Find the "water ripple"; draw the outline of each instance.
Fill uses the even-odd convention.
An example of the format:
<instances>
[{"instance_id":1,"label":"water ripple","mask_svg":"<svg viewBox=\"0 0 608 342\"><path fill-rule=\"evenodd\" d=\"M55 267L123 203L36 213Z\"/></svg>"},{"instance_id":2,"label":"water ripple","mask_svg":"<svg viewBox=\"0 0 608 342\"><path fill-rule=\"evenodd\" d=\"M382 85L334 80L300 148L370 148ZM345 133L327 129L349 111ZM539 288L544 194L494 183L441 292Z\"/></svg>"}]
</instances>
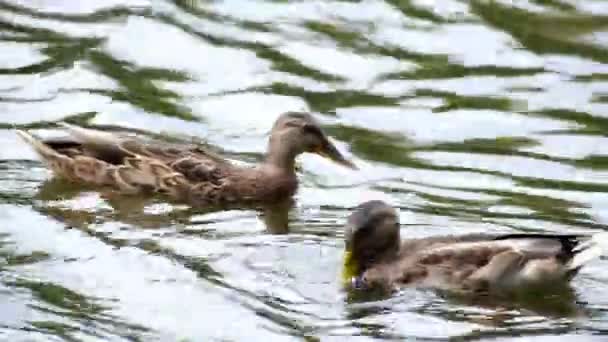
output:
<instances>
[{"instance_id":1,"label":"water ripple","mask_svg":"<svg viewBox=\"0 0 608 342\"><path fill-rule=\"evenodd\" d=\"M461 298L433 291L408 289L390 298L355 297L340 290L340 273L344 218L363 200L382 199L397 207L407 236L480 232L589 232L607 230L608 111L608 7L600 1L533 0L520 2L451 0L440 3L408 0L334 1L115 1L95 2L2 0L0 12L0 166L0 338L11 340L241 340L249 338L280 340L406 339L427 340L502 340L524 336L548 341L560 338L599 340L608 332L605 259L588 266L574 281L572 288L532 296L516 303L479 298ZM302 185L295 202L272 208L226 210L194 209L158 198L121 197L56 181L11 129L31 129L44 136L57 135L57 121L176 142L197 143L239 162L256 163L265 151L267 133L278 114L288 110L311 110L339 147L361 167L359 174L343 170L314 156L303 155L297 163Z\"/></svg>"}]
</instances>

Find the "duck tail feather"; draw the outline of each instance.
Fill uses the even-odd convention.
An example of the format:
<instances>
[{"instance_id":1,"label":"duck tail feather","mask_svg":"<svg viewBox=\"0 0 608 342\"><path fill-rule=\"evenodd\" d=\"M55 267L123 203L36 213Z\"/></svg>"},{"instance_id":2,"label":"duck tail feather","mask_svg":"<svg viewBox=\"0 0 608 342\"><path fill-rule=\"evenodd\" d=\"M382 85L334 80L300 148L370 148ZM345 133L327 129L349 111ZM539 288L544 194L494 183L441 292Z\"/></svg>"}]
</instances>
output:
<instances>
[{"instance_id":1,"label":"duck tail feather","mask_svg":"<svg viewBox=\"0 0 608 342\"><path fill-rule=\"evenodd\" d=\"M112 145L116 143L116 138L112 134L105 132L81 127L64 122L58 122L57 124L62 127L74 138L81 143L86 144L96 144L103 143Z\"/></svg>"},{"instance_id":2,"label":"duck tail feather","mask_svg":"<svg viewBox=\"0 0 608 342\"><path fill-rule=\"evenodd\" d=\"M23 130L16 130L16 133L38 153L42 159L47 160L59 159L63 156L50 147L46 145L43 141L35 137L29 133Z\"/></svg>"},{"instance_id":3,"label":"duck tail feather","mask_svg":"<svg viewBox=\"0 0 608 342\"><path fill-rule=\"evenodd\" d=\"M608 254L608 232L601 232L593 235L586 240L578 244L573 250L575 254L569 263L568 268L572 270L575 270L581 267L585 264L595 259Z\"/></svg>"}]
</instances>

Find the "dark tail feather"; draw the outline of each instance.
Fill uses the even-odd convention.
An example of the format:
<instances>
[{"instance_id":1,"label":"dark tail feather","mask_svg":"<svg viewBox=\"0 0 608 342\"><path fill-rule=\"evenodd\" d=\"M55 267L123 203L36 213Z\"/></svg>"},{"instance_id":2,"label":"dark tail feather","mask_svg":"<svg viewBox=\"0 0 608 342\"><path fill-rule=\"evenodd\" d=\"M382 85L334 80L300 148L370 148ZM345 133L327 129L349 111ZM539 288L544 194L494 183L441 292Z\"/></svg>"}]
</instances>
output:
<instances>
[{"instance_id":1,"label":"dark tail feather","mask_svg":"<svg viewBox=\"0 0 608 342\"><path fill-rule=\"evenodd\" d=\"M573 251L575 254L568 264L568 268L571 270L577 270L588 262L605 255L608 254L608 232L603 232L592 235L584 241L582 241L574 247Z\"/></svg>"}]
</instances>

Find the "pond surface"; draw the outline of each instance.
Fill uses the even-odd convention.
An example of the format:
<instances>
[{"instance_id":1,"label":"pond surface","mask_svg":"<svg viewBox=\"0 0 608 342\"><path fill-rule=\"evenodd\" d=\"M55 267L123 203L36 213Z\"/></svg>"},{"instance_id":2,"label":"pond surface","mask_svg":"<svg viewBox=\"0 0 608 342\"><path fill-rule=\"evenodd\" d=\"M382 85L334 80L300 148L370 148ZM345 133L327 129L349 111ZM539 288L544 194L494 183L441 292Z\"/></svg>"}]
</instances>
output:
<instances>
[{"instance_id":1,"label":"pond surface","mask_svg":"<svg viewBox=\"0 0 608 342\"><path fill-rule=\"evenodd\" d=\"M507 340L515 336L555 342L561 335L573 341L607 340L608 330L608 261L594 261L573 281L572 291L516 303L479 302L452 298L432 291L405 290L388 299L352 301L340 288L344 220L354 206L368 199L381 199L399 207L404 237L477 232L595 232L605 230L608 222L608 6L604 0L440 1L416 0L320 1L146 1L0 0L0 341L125 341L346 340L402 339L441 340L457 337L466 340ZM268 129L280 113L290 110L312 111L338 145L362 169L357 173L308 154L299 159L301 188L288 215L288 234L281 211L230 210L221 212L196 211L158 199L116 198L55 181L30 148L17 137L12 128L30 129L41 137L60 134L55 123L62 120L110 130L128 130L165 139L203 142L236 162L255 163L264 155Z\"/></svg>"}]
</instances>

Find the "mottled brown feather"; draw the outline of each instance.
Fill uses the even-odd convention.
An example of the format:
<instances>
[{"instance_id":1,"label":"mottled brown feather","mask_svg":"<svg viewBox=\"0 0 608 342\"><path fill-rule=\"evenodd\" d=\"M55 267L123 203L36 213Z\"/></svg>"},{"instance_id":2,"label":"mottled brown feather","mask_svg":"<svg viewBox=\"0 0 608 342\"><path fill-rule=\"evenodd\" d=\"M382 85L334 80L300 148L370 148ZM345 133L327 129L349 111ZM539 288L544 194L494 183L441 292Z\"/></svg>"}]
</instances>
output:
<instances>
[{"instance_id":1,"label":"mottled brown feather","mask_svg":"<svg viewBox=\"0 0 608 342\"><path fill-rule=\"evenodd\" d=\"M151 142L139 142L135 139L117 140L115 145L101 144L86 144L67 138L51 140L40 140L21 130L18 134L35 149L56 176L75 182L101 186L109 186L126 193L143 193L158 192L167 194L176 199L190 202L194 205L201 206L256 202L270 202L279 200L293 194L297 186L296 174L286 176L268 168L237 167L228 161L194 146L155 145Z\"/></svg>"}]
</instances>

